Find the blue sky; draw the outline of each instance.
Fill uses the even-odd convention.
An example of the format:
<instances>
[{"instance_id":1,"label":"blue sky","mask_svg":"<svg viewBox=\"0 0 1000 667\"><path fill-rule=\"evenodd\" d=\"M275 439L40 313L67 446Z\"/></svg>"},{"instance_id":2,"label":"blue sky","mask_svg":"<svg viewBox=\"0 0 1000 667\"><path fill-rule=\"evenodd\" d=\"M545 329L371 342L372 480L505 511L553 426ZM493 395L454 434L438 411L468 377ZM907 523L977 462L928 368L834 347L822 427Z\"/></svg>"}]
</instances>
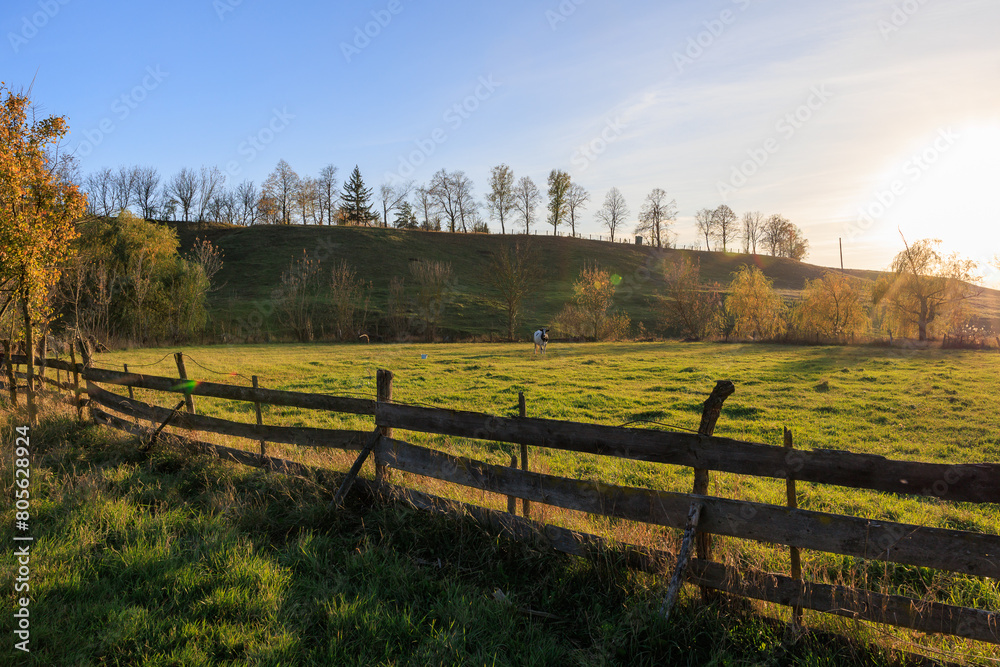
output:
<instances>
[{"instance_id":1,"label":"blue sky","mask_svg":"<svg viewBox=\"0 0 1000 667\"><path fill-rule=\"evenodd\" d=\"M108 165L152 165L168 176L183 167L217 166L230 173L230 186L247 178L260 183L282 158L301 175L316 175L325 164L337 165L343 178L357 163L369 187L402 175L425 183L437 169L465 170L483 197L490 167L503 162L542 186L550 169L563 168L592 193L582 232L602 232L593 215L612 185L624 192L634 219L650 189L661 187L678 202L677 243L695 245L694 212L726 202L737 212L781 213L800 226L812 244L808 262L838 265L838 238L843 238L846 266L883 269L900 246L898 227L908 238L941 237L946 248L983 260L1000 251L1000 210L991 197L1000 179L1000 3L990 0L938 0L805 2L753 0L600 2L594 0L422 3L405 0L346 3L207 0L128 4L77 0L7 0L0 28L0 79L16 89L34 82L33 97L46 113L68 115L72 132L69 142L86 173Z\"/></svg>"}]
</instances>

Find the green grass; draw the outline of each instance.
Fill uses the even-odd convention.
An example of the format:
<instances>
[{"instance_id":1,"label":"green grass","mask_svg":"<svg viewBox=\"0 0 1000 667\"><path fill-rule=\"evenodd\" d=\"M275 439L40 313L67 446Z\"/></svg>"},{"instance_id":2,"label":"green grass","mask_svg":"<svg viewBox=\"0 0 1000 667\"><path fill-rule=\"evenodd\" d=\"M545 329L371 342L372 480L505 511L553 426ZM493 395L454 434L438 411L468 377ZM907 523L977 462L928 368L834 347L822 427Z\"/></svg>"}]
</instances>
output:
<instances>
[{"instance_id":1,"label":"green grass","mask_svg":"<svg viewBox=\"0 0 1000 667\"><path fill-rule=\"evenodd\" d=\"M365 506L355 494L344 512L327 510L331 493L307 481L281 478L160 447L144 459L127 438L57 420L36 436L36 516L39 596L35 603L41 664L325 664L709 664L886 664L888 651L922 641L934 650L999 658L994 648L951 638L932 638L807 612L807 624L818 632L791 644L771 618L787 618L788 609L770 605L732 603L703 606L689 590L668 627L655 614L667 580L508 542L465 522L428 516L393 506ZM998 462L1000 443L993 397L1000 389L997 353L765 345L625 344L553 344L541 359L526 345L285 345L188 348L187 369L193 378L244 384L256 373L264 387L372 397L376 368L393 370L396 401L514 415L519 391L526 393L528 415L609 424L639 419L696 429L703 401L718 379L733 379L737 392L726 401L716 434L780 445L782 426L793 430L797 448L834 448L923 461ZM805 551L805 577L993 610L1000 609L1000 591L992 580ZM799 483L799 507L928 525L1000 533L1000 516L995 505L960 504ZM691 491L691 469L532 449L532 470L656 489ZM677 533L533 504L535 518L658 548L676 548ZM717 556L728 563L787 573L788 549L717 537ZM713 473L711 491L721 496L784 504L783 482ZM371 418L265 406L265 423L370 429ZM506 465L512 446L399 432L398 437ZM176 373L166 349L100 354L97 365L163 375ZM504 498L396 473L399 482L500 510ZM351 455L270 444L269 454L345 471ZM196 396L199 413L250 422L252 406ZM498 586L519 606L559 615L564 622L543 621L505 610L489 595ZM173 399L138 389L137 397L167 406ZM67 633L81 640L70 645L54 641ZM227 379L206 369L242 374Z\"/></svg>"},{"instance_id":2,"label":"green grass","mask_svg":"<svg viewBox=\"0 0 1000 667\"><path fill-rule=\"evenodd\" d=\"M198 236L210 239L224 251L224 267L216 278L218 289L210 295L211 331L218 340L223 334L244 343L262 316L266 331L279 339L290 335L273 315L273 291L279 286L281 273L306 250L329 265L345 259L361 278L372 283L370 334L381 334L376 323L386 309L390 280L397 276L412 284L408 264L421 259L450 262L454 278L449 290L449 303L440 320L442 335L448 339L505 335L507 321L493 302L488 270L490 254L500 241L514 238L495 235L438 233L390 229L350 227L258 226L247 228L216 225L200 229L193 225L176 224L182 248L189 248ZM536 327L550 325L559 311L573 296L572 286L585 262L594 262L622 277L615 305L651 332L659 329L650 302L652 295L663 288L661 264L687 257L700 262L702 280L728 285L733 271L745 264L757 264L786 298L795 299L807 280L820 278L827 268L786 259L730 253L677 250L656 250L650 247L563 237L531 236L536 253L540 288L526 303L518 334L525 340ZM1000 292L990 291L976 303L977 308L1000 329ZM851 271L853 275L873 280L876 271Z\"/></svg>"}]
</instances>

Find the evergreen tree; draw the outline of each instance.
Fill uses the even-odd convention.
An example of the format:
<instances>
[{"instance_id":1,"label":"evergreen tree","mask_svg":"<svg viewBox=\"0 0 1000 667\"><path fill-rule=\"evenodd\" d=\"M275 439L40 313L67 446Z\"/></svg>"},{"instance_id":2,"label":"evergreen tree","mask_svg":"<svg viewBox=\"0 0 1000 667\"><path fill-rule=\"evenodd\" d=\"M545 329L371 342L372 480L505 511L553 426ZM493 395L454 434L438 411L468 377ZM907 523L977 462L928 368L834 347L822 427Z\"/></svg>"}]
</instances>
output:
<instances>
[{"instance_id":1,"label":"evergreen tree","mask_svg":"<svg viewBox=\"0 0 1000 667\"><path fill-rule=\"evenodd\" d=\"M404 201L398 208L394 221L395 228L412 229L417 229L419 226L416 216L410 203Z\"/></svg>"},{"instance_id":2,"label":"evergreen tree","mask_svg":"<svg viewBox=\"0 0 1000 667\"><path fill-rule=\"evenodd\" d=\"M344 185L343 192L341 196L341 224L368 226L380 219L372 209L372 190L365 187L359 168L355 166L348 181Z\"/></svg>"}]
</instances>

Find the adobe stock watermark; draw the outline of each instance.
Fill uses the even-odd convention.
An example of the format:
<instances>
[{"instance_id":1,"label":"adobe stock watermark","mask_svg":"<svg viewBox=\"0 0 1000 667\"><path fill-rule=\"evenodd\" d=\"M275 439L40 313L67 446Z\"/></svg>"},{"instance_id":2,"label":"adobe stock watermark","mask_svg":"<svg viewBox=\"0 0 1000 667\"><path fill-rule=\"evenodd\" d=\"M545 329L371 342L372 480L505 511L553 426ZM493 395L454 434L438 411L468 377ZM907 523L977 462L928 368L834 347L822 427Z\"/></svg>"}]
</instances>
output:
<instances>
[{"instance_id":1,"label":"adobe stock watermark","mask_svg":"<svg viewBox=\"0 0 1000 667\"><path fill-rule=\"evenodd\" d=\"M224 21L227 14L234 12L236 8L242 4L243 0L213 0L213 7L220 21Z\"/></svg>"},{"instance_id":2,"label":"adobe stock watermark","mask_svg":"<svg viewBox=\"0 0 1000 667\"><path fill-rule=\"evenodd\" d=\"M40 0L37 4L39 10L29 15L23 16L20 30L16 32L8 32L8 39L15 54L41 31L60 11L62 7L67 5L72 0Z\"/></svg>"},{"instance_id":3,"label":"adobe stock watermark","mask_svg":"<svg viewBox=\"0 0 1000 667\"><path fill-rule=\"evenodd\" d=\"M703 22L704 29L693 36L689 37L686 47L681 51L674 51L673 60L679 74L683 72L685 67L692 65L726 32L728 27L737 22L738 14L732 9L724 9L714 18ZM751 4L751 0L731 0L733 4L737 6L740 12L745 11Z\"/></svg>"},{"instance_id":4,"label":"adobe stock watermark","mask_svg":"<svg viewBox=\"0 0 1000 667\"><path fill-rule=\"evenodd\" d=\"M850 241L869 229L886 214L889 209L907 193L910 187L920 181L924 174L960 139L960 135L947 128L939 130L934 140L921 151L914 154L901 165L901 176L891 181L887 188L877 191L871 201L859 208L857 219L845 225L845 235Z\"/></svg>"},{"instance_id":5,"label":"adobe stock watermark","mask_svg":"<svg viewBox=\"0 0 1000 667\"><path fill-rule=\"evenodd\" d=\"M892 34L900 31L921 8L927 4L931 0L905 0L902 3L893 5L893 10L887 19L880 19L877 23L878 30L884 41L888 41Z\"/></svg>"},{"instance_id":6,"label":"adobe stock watermark","mask_svg":"<svg viewBox=\"0 0 1000 667\"><path fill-rule=\"evenodd\" d=\"M346 61L350 63L353 57L361 54L382 32L392 22L393 18L402 12L404 8L401 0L390 0L384 9L372 10L370 14L373 20L367 22L362 26L355 26L353 39L350 43L342 41L339 46Z\"/></svg>"},{"instance_id":7,"label":"adobe stock watermark","mask_svg":"<svg viewBox=\"0 0 1000 667\"><path fill-rule=\"evenodd\" d=\"M237 147L237 153L243 160L229 160L225 166L225 173L233 179L241 173L243 165L250 163L289 126L296 116L288 112L287 107L281 109L273 108L272 115L268 122L256 132L247 136Z\"/></svg>"},{"instance_id":8,"label":"adobe stock watermark","mask_svg":"<svg viewBox=\"0 0 1000 667\"><path fill-rule=\"evenodd\" d=\"M426 137L414 140L415 148L407 154L399 156L397 172L386 172L385 177L388 182L393 184L406 181L435 153L438 147L446 142L450 136L448 130L455 133L478 110L483 103L490 99L502 83L495 81L492 74L485 76L480 76L473 92L460 101L447 108L441 116L447 127L440 126L431 131Z\"/></svg>"},{"instance_id":9,"label":"adobe stock watermark","mask_svg":"<svg viewBox=\"0 0 1000 667\"><path fill-rule=\"evenodd\" d=\"M749 159L732 166L728 182L717 181L717 189L723 201L727 202L729 196L745 186L754 175L769 161L770 157L779 151L783 140L787 141L793 138L798 131L811 120L814 116L833 96L825 83L812 86L809 95L805 102L781 117L774 125L777 136L768 137L760 146L746 150Z\"/></svg>"},{"instance_id":10,"label":"adobe stock watermark","mask_svg":"<svg viewBox=\"0 0 1000 667\"><path fill-rule=\"evenodd\" d=\"M565 22L576 12L578 7L586 1L584 0L562 0L559 4L556 10L546 10L545 17L552 31L556 31L560 24Z\"/></svg>"},{"instance_id":11,"label":"adobe stock watermark","mask_svg":"<svg viewBox=\"0 0 1000 667\"><path fill-rule=\"evenodd\" d=\"M149 65L146 69L146 74L138 85L114 100L110 106L110 110L114 117L108 116L102 119L95 128L83 131L83 140L76 146L75 153L78 157L88 157L111 134L118 128L117 124L125 121L169 75L158 65L154 67Z\"/></svg>"},{"instance_id":12,"label":"adobe stock watermark","mask_svg":"<svg viewBox=\"0 0 1000 667\"><path fill-rule=\"evenodd\" d=\"M627 126L618 116L613 119L607 120L605 126L597 136L585 145L579 147L571 159L571 164L580 172L584 171L599 157L607 150L610 145L620 138Z\"/></svg>"}]
</instances>

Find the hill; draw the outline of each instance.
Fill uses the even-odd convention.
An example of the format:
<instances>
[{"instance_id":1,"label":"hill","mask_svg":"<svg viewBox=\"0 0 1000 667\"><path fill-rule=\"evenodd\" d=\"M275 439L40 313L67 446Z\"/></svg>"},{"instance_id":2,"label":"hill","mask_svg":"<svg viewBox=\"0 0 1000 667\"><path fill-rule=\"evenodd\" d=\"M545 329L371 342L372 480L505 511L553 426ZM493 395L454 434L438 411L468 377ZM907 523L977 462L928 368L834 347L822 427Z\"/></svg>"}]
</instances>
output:
<instances>
[{"instance_id":1,"label":"hill","mask_svg":"<svg viewBox=\"0 0 1000 667\"><path fill-rule=\"evenodd\" d=\"M280 284L281 272L306 251L329 265L345 259L364 280L372 282L372 310L385 313L391 278L398 276L411 283L409 263L423 259L450 262L454 278L450 303L443 316L441 327L447 337L496 336L502 331L502 315L493 302L488 272L490 255L500 241L518 237L359 227L276 226L237 227L217 225L199 226L173 222L184 249L190 248L197 237L209 239L224 251L224 267L215 280L219 286L210 297L211 324L216 333L232 331L238 322L271 314L273 290ZM664 262L674 262L685 256L700 263L703 281L729 284L731 273L743 264L757 264L786 298L795 298L807 280L820 277L830 268L768 256L687 250L665 249L577 238L534 235L529 238L544 275L534 296L528 299L521 328L526 340L530 329L549 324L572 295L572 285L585 263L594 261L621 277L615 306L626 311L635 323L642 321L649 329L656 319L649 305L651 295L664 286L659 266ZM1000 292L989 290L978 303L992 321L1000 321ZM875 279L879 272L848 269L848 273L866 279Z\"/></svg>"}]
</instances>

